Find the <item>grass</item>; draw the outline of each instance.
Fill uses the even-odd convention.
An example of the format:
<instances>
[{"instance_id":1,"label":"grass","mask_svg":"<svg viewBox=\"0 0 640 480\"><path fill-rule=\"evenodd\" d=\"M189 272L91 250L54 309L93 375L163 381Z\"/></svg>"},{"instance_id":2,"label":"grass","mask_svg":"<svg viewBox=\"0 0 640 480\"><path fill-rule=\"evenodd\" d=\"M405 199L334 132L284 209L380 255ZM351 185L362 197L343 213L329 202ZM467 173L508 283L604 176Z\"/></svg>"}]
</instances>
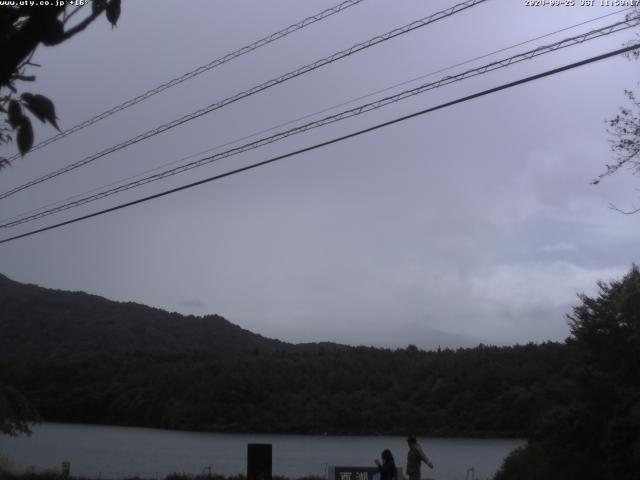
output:
<instances>
[{"instance_id":1,"label":"grass","mask_svg":"<svg viewBox=\"0 0 640 480\"><path fill-rule=\"evenodd\" d=\"M94 480L93 478L72 476L64 477L57 471L46 471L38 472L32 471L21 473L16 473L10 464L6 469L0 457L0 480L60 480L66 478L69 480ZM247 480L244 475L230 476L219 475L217 474L205 475L201 474L197 475L193 475L181 473L173 473L168 475L163 479L159 476L157 480ZM308 476L295 479L279 476L273 476L271 480L326 480L321 477L315 476ZM149 477L139 477L134 476L130 477L122 477L115 480L149 480Z\"/></svg>"}]
</instances>

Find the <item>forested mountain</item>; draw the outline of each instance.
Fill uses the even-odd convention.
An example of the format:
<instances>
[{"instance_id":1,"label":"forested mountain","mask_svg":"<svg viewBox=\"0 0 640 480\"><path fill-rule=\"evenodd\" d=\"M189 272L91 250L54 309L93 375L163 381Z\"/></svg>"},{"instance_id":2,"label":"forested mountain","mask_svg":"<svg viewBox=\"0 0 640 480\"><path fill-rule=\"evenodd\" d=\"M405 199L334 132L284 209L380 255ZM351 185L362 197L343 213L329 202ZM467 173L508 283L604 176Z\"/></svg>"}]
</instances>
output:
<instances>
[{"instance_id":1,"label":"forested mountain","mask_svg":"<svg viewBox=\"0 0 640 480\"><path fill-rule=\"evenodd\" d=\"M566 361L564 345L556 344L478 348L426 352L413 347L395 350L367 347L355 348L332 344L292 345L248 332L218 316L187 317L138 304L115 302L86 293L59 291L19 283L0 276L0 383L17 388L45 420L132 425L215 431L372 433L419 433L437 435L525 436L534 415L546 404L547 390Z\"/></svg>"},{"instance_id":2,"label":"forested mountain","mask_svg":"<svg viewBox=\"0 0 640 480\"><path fill-rule=\"evenodd\" d=\"M13 355L0 355L0 382L26 398L44 420L164 427L178 429L245 432L445 435L450 436L527 436L528 444L510 455L495 478L503 480L582 478L586 479L637 480L640 474L640 270L635 264L623 280L600 284L598 297L580 296L581 302L569 317L571 336L564 342L505 347L485 346L454 350L421 351L414 346L396 350L319 344L307 349L253 335L219 317L185 317L134 304L123 304L80 293L56 292L0 279L0 347ZM55 348L40 338L49 334L73 356L53 356ZM101 343L123 342L124 346L102 349ZM26 333L41 328L32 340ZM79 342L82 348L73 348L72 342ZM202 349L188 348L192 343Z\"/></svg>"},{"instance_id":3,"label":"forested mountain","mask_svg":"<svg viewBox=\"0 0 640 480\"><path fill-rule=\"evenodd\" d=\"M0 357L28 359L90 354L111 354L137 352L157 353L222 352L273 351L292 348L292 345L247 331L216 314L202 317L186 316L131 302L117 302L81 292L72 292L48 289L37 286L18 283L0 274Z\"/></svg>"},{"instance_id":4,"label":"forested mountain","mask_svg":"<svg viewBox=\"0 0 640 480\"><path fill-rule=\"evenodd\" d=\"M50 420L151 426L199 430L275 432L402 433L409 431L444 435L525 436L532 417L544 401L546 384L563 363L563 348L559 343L506 348L491 347L425 352L413 347L395 350L327 344L293 345L253 334L218 316L189 317L137 304L116 302L85 293L52 290L0 278L0 384L11 385L28 398L43 419Z\"/></svg>"}]
</instances>

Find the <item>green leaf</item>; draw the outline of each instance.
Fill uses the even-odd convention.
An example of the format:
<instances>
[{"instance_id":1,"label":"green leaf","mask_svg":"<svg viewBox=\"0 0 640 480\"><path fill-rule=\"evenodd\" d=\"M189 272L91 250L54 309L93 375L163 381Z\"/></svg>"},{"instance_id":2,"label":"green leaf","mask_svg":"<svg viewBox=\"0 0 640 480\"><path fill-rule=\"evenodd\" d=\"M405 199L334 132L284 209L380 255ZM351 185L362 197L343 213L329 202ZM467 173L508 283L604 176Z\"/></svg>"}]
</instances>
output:
<instances>
[{"instance_id":1,"label":"green leaf","mask_svg":"<svg viewBox=\"0 0 640 480\"><path fill-rule=\"evenodd\" d=\"M53 16L48 16L43 18L41 22L41 40L44 45L50 46L55 45L61 42L64 35L64 26L62 22Z\"/></svg>"},{"instance_id":2,"label":"green leaf","mask_svg":"<svg viewBox=\"0 0 640 480\"><path fill-rule=\"evenodd\" d=\"M53 102L45 96L37 94L35 95L28 93L22 94L22 98L27 109L37 117L42 123L48 122L60 131L56 121L57 119L55 112L55 108Z\"/></svg>"},{"instance_id":3,"label":"green leaf","mask_svg":"<svg viewBox=\"0 0 640 480\"><path fill-rule=\"evenodd\" d=\"M106 5L106 0L94 0L91 2L92 10L92 14L100 13L101 11L105 9Z\"/></svg>"},{"instance_id":4,"label":"green leaf","mask_svg":"<svg viewBox=\"0 0 640 480\"><path fill-rule=\"evenodd\" d=\"M31 122L27 117L23 117L23 120L20 125L18 129L17 136L17 144L20 152L23 157L31 148L33 144L34 137Z\"/></svg>"},{"instance_id":5,"label":"green leaf","mask_svg":"<svg viewBox=\"0 0 640 480\"><path fill-rule=\"evenodd\" d=\"M8 121L11 127L15 129L20 125L24 116L22 112L22 108L17 100L10 100L8 108Z\"/></svg>"},{"instance_id":6,"label":"green leaf","mask_svg":"<svg viewBox=\"0 0 640 480\"><path fill-rule=\"evenodd\" d=\"M108 21L113 25L111 26L116 26L118 20L120 16L121 10L121 0L111 0L106 8L106 14Z\"/></svg>"}]
</instances>

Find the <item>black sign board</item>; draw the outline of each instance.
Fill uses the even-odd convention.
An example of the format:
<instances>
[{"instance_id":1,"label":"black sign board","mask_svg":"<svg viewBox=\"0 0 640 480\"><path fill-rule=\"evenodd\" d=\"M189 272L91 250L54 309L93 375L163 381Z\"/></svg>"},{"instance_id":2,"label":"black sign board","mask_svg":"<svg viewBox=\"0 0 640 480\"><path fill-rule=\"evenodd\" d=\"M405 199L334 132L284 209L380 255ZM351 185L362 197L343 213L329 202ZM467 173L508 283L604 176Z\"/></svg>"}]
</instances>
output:
<instances>
[{"instance_id":1,"label":"black sign board","mask_svg":"<svg viewBox=\"0 0 640 480\"><path fill-rule=\"evenodd\" d=\"M247 480L272 480L272 444L248 444L247 453Z\"/></svg>"}]
</instances>

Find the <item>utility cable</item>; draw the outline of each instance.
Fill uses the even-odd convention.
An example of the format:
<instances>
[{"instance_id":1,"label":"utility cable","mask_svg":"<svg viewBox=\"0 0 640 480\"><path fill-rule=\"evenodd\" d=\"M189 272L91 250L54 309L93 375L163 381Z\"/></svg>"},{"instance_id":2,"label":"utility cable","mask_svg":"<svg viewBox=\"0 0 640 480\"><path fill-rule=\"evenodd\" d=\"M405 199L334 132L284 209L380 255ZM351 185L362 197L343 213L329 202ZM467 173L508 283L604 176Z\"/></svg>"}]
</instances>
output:
<instances>
[{"instance_id":1,"label":"utility cable","mask_svg":"<svg viewBox=\"0 0 640 480\"><path fill-rule=\"evenodd\" d=\"M30 153L42 148L98 122L116 113L139 103L159 93L237 58L285 37L290 34L363 2L365 0L346 0L339 4L302 20L281 30L225 55L158 86L88 119L37 144L30 149ZM20 157L19 153L7 159L12 161Z\"/></svg>"},{"instance_id":2,"label":"utility cable","mask_svg":"<svg viewBox=\"0 0 640 480\"><path fill-rule=\"evenodd\" d=\"M185 156L143 171L94 188L47 204L43 206L25 211L0 220L0 223L6 222L44 210L69 201L133 179L185 161L198 156L203 155L277 129L281 128L335 109L414 82L488 57L539 40L615 15L636 9L628 6L627 8L596 17L535 37L493 51L413 78L342 102L302 116L252 133Z\"/></svg>"},{"instance_id":3,"label":"utility cable","mask_svg":"<svg viewBox=\"0 0 640 480\"><path fill-rule=\"evenodd\" d=\"M488 0L468 0L454 6L385 33L319 60L244 91L153 129L112 147L73 163L1 194L0 199L6 198L16 193L85 165L107 155L169 130L187 122L230 104L297 77L376 45L448 17L472 7L487 1Z\"/></svg>"},{"instance_id":4,"label":"utility cable","mask_svg":"<svg viewBox=\"0 0 640 480\"><path fill-rule=\"evenodd\" d=\"M185 161L255 137L318 115L391 90L435 75L497 54L506 51L582 26L636 8L629 7L625 9L600 16L532 38L499 49L419 76L384 88L322 109L282 123L261 130L191 154L138 173L114 181L42 206L0 220L3 223L44 210L69 201L130 180Z\"/></svg>"},{"instance_id":5,"label":"utility cable","mask_svg":"<svg viewBox=\"0 0 640 480\"><path fill-rule=\"evenodd\" d=\"M320 119L222 152L132 182L31 215L1 224L0 228L8 228L32 221L82 205L187 171L226 158L264 146L300 133L366 113L434 89L516 64L523 61L604 36L631 28L640 24L640 16L638 16L547 45L543 46L454 75L445 77L437 81L421 85L415 88Z\"/></svg>"},{"instance_id":6,"label":"utility cable","mask_svg":"<svg viewBox=\"0 0 640 480\"><path fill-rule=\"evenodd\" d=\"M360 130L320 143L233 170L191 183L142 198L52 225L0 240L0 244L23 238L98 216L142 203L227 177L263 166L346 140L420 116L472 100L481 97L540 79L589 64L632 51L640 49L640 42L635 44L606 53L514 81L432 107Z\"/></svg>"}]
</instances>

